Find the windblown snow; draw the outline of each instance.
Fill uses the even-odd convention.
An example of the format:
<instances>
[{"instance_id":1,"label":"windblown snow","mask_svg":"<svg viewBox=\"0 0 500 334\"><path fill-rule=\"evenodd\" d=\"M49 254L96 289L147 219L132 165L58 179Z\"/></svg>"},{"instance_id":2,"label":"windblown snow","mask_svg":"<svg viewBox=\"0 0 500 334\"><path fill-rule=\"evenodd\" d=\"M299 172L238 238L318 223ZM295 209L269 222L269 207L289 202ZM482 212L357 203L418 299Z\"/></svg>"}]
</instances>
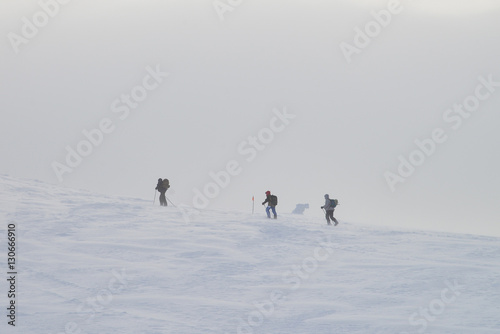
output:
<instances>
[{"instance_id":1,"label":"windblown snow","mask_svg":"<svg viewBox=\"0 0 500 334\"><path fill-rule=\"evenodd\" d=\"M263 211L253 214L208 210L198 211L189 207L163 207L140 199L111 197L53 186L34 181L0 176L2 270L5 278L0 283L0 303L4 313L0 333L82 333L186 334L201 333L305 333L310 334L355 333L440 333L500 333L500 238L374 227L341 220L337 227L327 226L324 220L278 212L279 220L268 220ZM7 297L10 288L7 238L9 227L15 226L16 253L15 298ZM11 299L15 304L15 320L9 319Z\"/></svg>"}]
</instances>

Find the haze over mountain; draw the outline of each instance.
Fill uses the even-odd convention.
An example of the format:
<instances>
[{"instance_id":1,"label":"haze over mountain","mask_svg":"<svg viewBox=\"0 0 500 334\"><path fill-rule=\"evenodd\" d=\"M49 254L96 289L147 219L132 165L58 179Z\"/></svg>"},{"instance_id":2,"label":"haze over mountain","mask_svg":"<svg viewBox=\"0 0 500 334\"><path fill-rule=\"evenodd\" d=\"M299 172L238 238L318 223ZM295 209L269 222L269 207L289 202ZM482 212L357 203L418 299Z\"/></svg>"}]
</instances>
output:
<instances>
[{"instance_id":1,"label":"haze over mountain","mask_svg":"<svg viewBox=\"0 0 500 334\"><path fill-rule=\"evenodd\" d=\"M206 195L198 207L251 212L251 197L255 195L257 211L267 189L280 198L278 213L291 212L297 203L309 203L308 218L323 219L320 208L325 192L340 201L337 217L353 222L500 236L497 207L500 196L499 159L500 47L498 40L500 5L497 1L320 1L253 0L249 1L76 1L48 0L32 3L4 1L0 4L1 74L0 173L115 196L138 197L152 202L157 178L169 178L172 186L166 195L185 205L196 206L197 190ZM79 159L67 152L80 150ZM290 118L275 120L286 111Z\"/></svg>"}]
</instances>

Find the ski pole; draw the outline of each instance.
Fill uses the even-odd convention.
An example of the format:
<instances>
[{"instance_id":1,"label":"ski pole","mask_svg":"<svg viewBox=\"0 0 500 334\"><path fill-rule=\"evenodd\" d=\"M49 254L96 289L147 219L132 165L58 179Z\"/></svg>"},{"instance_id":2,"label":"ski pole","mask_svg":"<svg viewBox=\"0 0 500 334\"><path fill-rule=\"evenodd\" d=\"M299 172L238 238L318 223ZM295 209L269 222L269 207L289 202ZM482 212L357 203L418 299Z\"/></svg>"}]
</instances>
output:
<instances>
[{"instance_id":1,"label":"ski pole","mask_svg":"<svg viewBox=\"0 0 500 334\"><path fill-rule=\"evenodd\" d=\"M165 198L171 203L173 207L177 208L177 206L173 203L172 202L168 197Z\"/></svg>"},{"instance_id":2,"label":"ski pole","mask_svg":"<svg viewBox=\"0 0 500 334\"><path fill-rule=\"evenodd\" d=\"M156 188L155 190L154 197L153 206L155 204L156 194Z\"/></svg>"}]
</instances>

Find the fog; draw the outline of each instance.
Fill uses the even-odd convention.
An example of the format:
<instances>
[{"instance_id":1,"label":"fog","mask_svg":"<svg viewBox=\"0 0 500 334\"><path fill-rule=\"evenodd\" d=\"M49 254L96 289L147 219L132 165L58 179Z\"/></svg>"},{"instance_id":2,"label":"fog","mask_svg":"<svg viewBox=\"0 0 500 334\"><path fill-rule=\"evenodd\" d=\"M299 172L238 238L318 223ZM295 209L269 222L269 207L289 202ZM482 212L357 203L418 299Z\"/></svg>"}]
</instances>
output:
<instances>
[{"instance_id":1,"label":"fog","mask_svg":"<svg viewBox=\"0 0 500 334\"><path fill-rule=\"evenodd\" d=\"M177 205L251 212L254 195L256 214L265 214L261 205L267 189L279 197L278 213L290 213L299 202L311 204L305 214L318 217L318 224L324 224L321 208L325 192L340 201L335 217L347 222L500 236L498 221L500 151L499 116L500 100L500 46L498 42L500 3L492 1L200 1L45 1L29 3L3 1L0 5L2 38L0 72L2 121L0 125L0 173L105 194L154 200L156 179L169 178L171 186L166 196Z\"/></svg>"}]
</instances>

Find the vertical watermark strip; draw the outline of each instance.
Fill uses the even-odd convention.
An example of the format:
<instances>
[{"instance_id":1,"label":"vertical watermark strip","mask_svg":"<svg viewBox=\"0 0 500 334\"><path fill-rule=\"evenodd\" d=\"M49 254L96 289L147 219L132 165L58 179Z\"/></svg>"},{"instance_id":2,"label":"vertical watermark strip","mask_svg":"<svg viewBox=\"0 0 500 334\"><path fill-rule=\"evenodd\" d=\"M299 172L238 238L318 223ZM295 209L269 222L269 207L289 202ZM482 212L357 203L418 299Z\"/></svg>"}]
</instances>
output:
<instances>
[{"instance_id":1,"label":"vertical watermark strip","mask_svg":"<svg viewBox=\"0 0 500 334\"><path fill-rule=\"evenodd\" d=\"M17 306L16 302L17 284L17 274L18 276L16 257L16 223L9 223L7 227L7 271L8 293L7 291L8 302L7 313L8 325L15 327L16 325L16 310Z\"/></svg>"}]
</instances>

